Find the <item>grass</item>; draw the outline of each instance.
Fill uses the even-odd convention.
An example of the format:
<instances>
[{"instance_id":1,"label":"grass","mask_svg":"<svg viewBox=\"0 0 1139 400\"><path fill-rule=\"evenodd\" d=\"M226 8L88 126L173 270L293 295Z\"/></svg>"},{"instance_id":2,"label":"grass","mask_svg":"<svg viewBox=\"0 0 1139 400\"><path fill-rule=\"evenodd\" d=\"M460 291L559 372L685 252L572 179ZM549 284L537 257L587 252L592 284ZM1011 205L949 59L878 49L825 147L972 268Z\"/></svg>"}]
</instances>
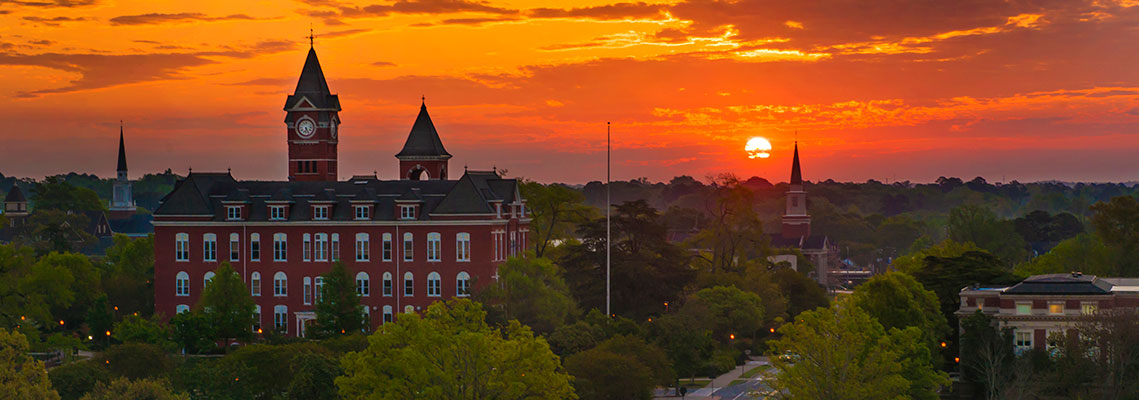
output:
<instances>
[{"instance_id":1,"label":"grass","mask_svg":"<svg viewBox=\"0 0 1139 400\"><path fill-rule=\"evenodd\" d=\"M769 365L761 365L747 371L739 377L743 379L748 379L753 378L760 373L764 371L770 367Z\"/></svg>"},{"instance_id":2,"label":"grass","mask_svg":"<svg viewBox=\"0 0 1139 400\"><path fill-rule=\"evenodd\" d=\"M732 386L740 384L749 382L751 380L745 379L735 379L729 383L729 386Z\"/></svg>"},{"instance_id":3,"label":"grass","mask_svg":"<svg viewBox=\"0 0 1139 400\"><path fill-rule=\"evenodd\" d=\"M691 388L702 388L708 386L713 380L707 379L697 379L693 381L689 379L682 379L680 383L683 387L684 386Z\"/></svg>"}]
</instances>

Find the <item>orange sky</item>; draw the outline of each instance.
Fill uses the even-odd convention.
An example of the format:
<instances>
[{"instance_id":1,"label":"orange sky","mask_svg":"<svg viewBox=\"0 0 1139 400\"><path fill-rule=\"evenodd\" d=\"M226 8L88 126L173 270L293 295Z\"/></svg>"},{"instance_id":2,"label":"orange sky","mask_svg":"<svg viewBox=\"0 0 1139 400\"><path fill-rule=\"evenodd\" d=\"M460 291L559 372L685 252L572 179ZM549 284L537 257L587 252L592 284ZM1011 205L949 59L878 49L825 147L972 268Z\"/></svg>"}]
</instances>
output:
<instances>
[{"instance_id":1,"label":"orange sky","mask_svg":"<svg viewBox=\"0 0 1139 400\"><path fill-rule=\"evenodd\" d=\"M374 171L394 179L395 157L414 119L423 94L455 167L506 168L511 176L576 183L604 179L605 121L614 122L614 179L666 180L682 173L700 178L719 171L786 181L791 146L798 131L805 179L931 181L941 175L988 179L1118 181L1139 179L1139 0L949 1L911 0L836 1L678 0L664 2L416 0L195 1L0 0L0 117L3 121L0 174L35 177L77 170L113 177L118 120L125 120L131 176L164 169L232 170L238 179L285 179L284 98L294 87L307 49L309 24L316 30L316 48L330 85L342 100L340 170L345 176ZM771 159L748 159L742 147L750 136L767 136L775 146Z\"/></svg>"}]
</instances>

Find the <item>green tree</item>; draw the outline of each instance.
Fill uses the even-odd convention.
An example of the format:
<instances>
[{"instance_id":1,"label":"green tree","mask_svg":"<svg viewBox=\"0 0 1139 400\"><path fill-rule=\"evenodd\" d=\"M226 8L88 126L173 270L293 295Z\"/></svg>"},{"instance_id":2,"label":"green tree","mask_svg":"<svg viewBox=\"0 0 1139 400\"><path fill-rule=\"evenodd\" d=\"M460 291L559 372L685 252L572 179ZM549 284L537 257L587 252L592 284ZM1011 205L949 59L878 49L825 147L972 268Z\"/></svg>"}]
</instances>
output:
<instances>
[{"instance_id":1,"label":"green tree","mask_svg":"<svg viewBox=\"0 0 1139 400\"><path fill-rule=\"evenodd\" d=\"M24 276L29 273L35 260L35 255L32 248L13 244L0 245L0 328L13 328L19 325L27 325L27 317L34 317L38 314L44 315L42 321L47 321L50 317L50 311L40 303L38 298L31 299L25 295L21 282ZM38 309L39 311L30 310L30 308Z\"/></svg>"},{"instance_id":2,"label":"green tree","mask_svg":"<svg viewBox=\"0 0 1139 400\"><path fill-rule=\"evenodd\" d=\"M606 338L605 330L601 327L582 320L580 320L574 323L561 326L556 329L547 336L547 340L553 352L561 357L565 357L594 347Z\"/></svg>"},{"instance_id":3,"label":"green tree","mask_svg":"<svg viewBox=\"0 0 1139 400\"><path fill-rule=\"evenodd\" d=\"M107 335L98 333L104 333L111 330L114 322L114 317L111 306L108 303L106 294L101 294L91 305L87 315L87 323L89 331L93 336L97 336L99 340L104 346L109 344L110 339Z\"/></svg>"},{"instance_id":4,"label":"green tree","mask_svg":"<svg viewBox=\"0 0 1139 400\"><path fill-rule=\"evenodd\" d=\"M392 399L541 399L575 399L569 376L561 370L558 359L551 351L544 340L534 337L529 329L515 322L500 330L492 328L485 323L485 313L479 304L465 299L432 303L421 318L418 314L402 314L394 323L384 324L379 331L369 337L369 347L364 351L345 354L341 362L346 374L335 379L341 396L351 398Z\"/></svg>"},{"instance_id":5,"label":"green tree","mask_svg":"<svg viewBox=\"0 0 1139 400\"><path fill-rule=\"evenodd\" d=\"M584 196L579 192L561 184L543 185L539 183L527 180L521 184L520 191L526 202L531 218L531 242L534 246L535 256L543 257L552 242L574 238L577 224L587 221L596 213L593 208L583 204Z\"/></svg>"},{"instance_id":6,"label":"green tree","mask_svg":"<svg viewBox=\"0 0 1139 400\"><path fill-rule=\"evenodd\" d=\"M561 268L548 259L542 258L522 258L512 257L499 266L497 282L486 286L476 294L475 298L487 306L489 313L489 320L499 324L504 324L510 320L517 320L539 333L549 333L560 327L577 314L577 308L562 277Z\"/></svg>"},{"instance_id":7,"label":"green tree","mask_svg":"<svg viewBox=\"0 0 1139 400\"><path fill-rule=\"evenodd\" d=\"M53 209L35 210L28 219L27 223L18 228L16 242L33 246L39 254L46 254L52 252L64 252L73 251L94 243L97 239L84 229L90 222L88 216L82 213L70 213L66 211Z\"/></svg>"},{"instance_id":8,"label":"green tree","mask_svg":"<svg viewBox=\"0 0 1139 400\"><path fill-rule=\"evenodd\" d=\"M44 210L75 211L105 211L104 203L99 198L95 191L86 188L76 187L59 176L51 176L36 184L32 189L32 200L37 211Z\"/></svg>"},{"instance_id":9,"label":"green tree","mask_svg":"<svg viewBox=\"0 0 1139 400\"><path fill-rule=\"evenodd\" d=\"M144 343L156 345L168 351L172 351L176 350L178 346L169 339L171 335L169 326L162 322L158 315L147 318L132 314L126 316L116 324L112 336L119 341L125 343ZM101 332L99 329L94 332Z\"/></svg>"},{"instance_id":10,"label":"green tree","mask_svg":"<svg viewBox=\"0 0 1139 400\"><path fill-rule=\"evenodd\" d=\"M187 311L176 315L171 318L170 323L173 341L181 348L184 353L191 354L199 354L210 350L215 347L214 343L210 339L213 335L209 320L204 314L199 311Z\"/></svg>"},{"instance_id":11,"label":"green tree","mask_svg":"<svg viewBox=\"0 0 1139 400\"><path fill-rule=\"evenodd\" d=\"M765 258L770 238L764 233L761 221L753 206L755 202L753 193L732 174L723 174L713 179L711 195L707 197L705 208L711 218L707 227L689 240L698 248L711 249L710 253L701 258L706 261L712 271L732 271L741 272L748 261Z\"/></svg>"},{"instance_id":12,"label":"green tree","mask_svg":"<svg viewBox=\"0 0 1139 400\"><path fill-rule=\"evenodd\" d=\"M666 355L660 348L636 336L618 334L600 343L595 349L633 358L651 371L651 377L656 385L666 386L674 382L676 376Z\"/></svg>"},{"instance_id":13,"label":"green tree","mask_svg":"<svg viewBox=\"0 0 1139 400\"><path fill-rule=\"evenodd\" d=\"M664 315L654 320L650 325L650 333L655 344L665 352L678 377L694 378L697 374L705 372L705 367L712 355L713 351L716 347L716 342L712 336L711 324L706 308L698 305L686 305L681 311Z\"/></svg>"},{"instance_id":14,"label":"green tree","mask_svg":"<svg viewBox=\"0 0 1139 400\"><path fill-rule=\"evenodd\" d=\"M316 320L313 326L313 333L318 336L327 337L359 332L366 327L359 298L354 280L342 263L336 262L329 271L323 275L323 287L322 292L315 305Z\"/></svg>"},{"instance_id":15,"label":"green tree","mask_svg":"<svg viewBox=\"0 0 1139 400\"><path fill-rule=\"evenodd\" d=\"M15 399L40 400L60 399L59 395L52 387L43 363L35 360L26 354L29 348L26 337L18 332L10 332L4 329L0 329L0 393L5 393Z\"/></svg>"},{"instance_id":16,"label":"green tree","mask_svg":"<svg viewBox=\"0 0 1139 400\"><path fill-rule=\"evenodd\" d=\"M978 309L974 314L961 321L961 351L960 363L963 380L980 385L984 390L986 400L1000 399L1001 390L1005 387L1012 374L1015 357L1013 350L1013 338L1011 329L998 329L994 320Z\"/></svg>"},{"instance_id":17,"label":"green tree","mask_svg":"<svg viewBox=\"0 0 1139 400\"><path fill-rule=\"evenodd\" d=\"M1014 268L1014 272L1019 276L1026 277L1034 275L1060 273L1068 273L1072 271L1078 271L1087 274L1103 276L1119 276L1118 267L1119 263L1116 251L1102 242L1095 234L1081 233L1058 244L1048 252Z\"/></svg>"},{"instance_id":18,"label":"green tree","mask_svg":"<svg viewBox=\"0 0 1139 400\"><path fill-rule=\"evenodd\" d=\"M610 400L638 399L647 400L652 398L652 392L656 385L651 370L633 356L618 354L597 347L571 356L565 362L566 369L574 378L573 385L579 397L585 399Z\"/></svg>"},{"instance_id":19,"label":"green tree","mask_svg":"<svg viewBox=\"0 0 1139 400\"><path fill-rule=\"evenodd\" d=\"M771 382L777 396L799 399L823 399L834 400L851 399L936 398L937 387L948 383L948 379L928 365L928 349L920 339L921 333L914 327L888 332L862 309L842 302L828 308L805 312L799 315L795 323L783 325L779 330L781 337L771 344L772 364L777 372L776 379ZM932 389L917 384L934 382ZM916 362L907 359L916 355L920 356ZM919 359L924 351L927 360Z\"/></svg>"},{"instance_id":20,"label":"green tree","mask_svg":"<svg viewBox=\"0 0 1139 400\"><path fill-rule=\"evenodd\" d=\"M172 361L162 349L154 345L139 343L129 343L112 346L102 353L100 359L113 376L134 379L154 378L164 376L173 366Z\"/></svg>"},{"instance_id":21,"label":"green tree","mask_svg":"<svg viewBox=\"0 0 1139 400\"><path fill-rule=\"evenodd\" d=\"M787 301L787 313L792 317L802 312L820 307L827 307L829 303L826 291L814 280L799 272L786 268L780 268L772 271L772 279L779 288Z\"/></svg>"},{"instance_id":22,"label":"green tree","mask_svg":"<svg viewBox=\"0 0 1139 400\"><path fill-rule=\"evenodd\" d=\"M73 253L57 253L53 252L40 258L21 279L20 288L27 301L29 316L43 322L64 320L67 328L76 328L84 322L90 306L100 294L100 276L88 257Z\"/></svg>"},{"instance_id":23,"label":"green tree","mask_svg":"<svg viewBox=\"0 0 1139 400\"><path fill-rule=\"evenodd\" d=\"M239 378L249 398L278 398L292 390L300 393L322 389L322 384L332 385L332 376L325 381L320 382L312 380L329 373L325 364L331 363L335 371L339 371L336 359L331 351L315 343L307 342L278 345L268 345L262 344L243 346L224 357L217 368L224 371L233 371L235 378ZM305 362L314 364L305 367ZM327 398L325 397L308 397L312 398ZM306 370L309 366L314 368Z\"/></svg>"},{"instance_id":24,"label":"green tree","mask_svg":"<svg viewBox=\"0 0 1139 400\"><path fill-rule=\"evenodd\" d=\"M759 296L753 293L743 291L734 287L717 286L717 287L702 289L690 297L685 307L699 307L708 317L713 338L723 343L729 343L729 335L734 335L740 339L753 337L763 324L763 305Z\"/></svg>"},{"instance_id":25,"label":"green tree","mask_svg":"<svg viewBox=\"0 0 1139 400\"><path fill-rule=\"evenodd\" d=\"M332 399L337 398L337 389L334 381L337 376L341 375L342 371L336 358L316 353L303 353L296 355L291 363L293 370L293 376L288 386L285 398L290 399Z\"/></svg>"},{"instance_id":26,"label":"green tree","mask_svg":"<svg viewBox=\"0 0 1139 400\"><path fill-rule=\"evenodd\" d=\"M873 277L856 288L851 297L852 305L861 308L869 314L886 329L914 327L918 328L931 352L938 351L940 340L950 331L945 317L941 312L937 295L923 287L920 282L906 274L898 272L890 272L886 274Z\"/></svg>"},{"instance_id":27,"label":"green tree","mask_svg":"<svg viewBox=\"0 0 1139 400\"><path fill-rule=\"evenodd\" d=\"M925 258L930 256L945 257L957 257L969 251L985 251L971 242L966 242L962 243L951 240L945 240L936 245L907 254L894 259L890 265L890 269L908 274L913 275L923 267Z\"/></svg>"},{"instance_id":28,"label":"green tree","mask_svg":"<svg viewBox=\"0 0 1139 400\"><path fill-rule=\"evenodd\" d=\"M76 400L95 388L96 383L110 381L110 374L106 369L91 360L84 360L65 364L54 368L48 371L52 387L57 391L63 400Z\"/></svg>"},{"instance_id":29,"label":"green tree","mask_svg":"<svg viewBox=\"0 0 1139 400\"><path fill-rule=\"evenodd\" d=\"M229 343L233 340L244 340L252 337L252 327L255 323L253 316L255 305L248 289L242 279L232 268L228 262L223 262L216 271L214 277L204 288L198 307L209 322L214 338L222 341L228 351Z\"/></svg>"},{"instance_id":30,"label":"green tree","mask_svg":"<svg viewBox=\"0 0 1139 400\"><path fill-rule=\"evenodd\" d=\"M963 205L950 210L948 224L948 235L950 239L959 242L971 242L995 255L1004 261L1008 266L1025 260L1027 255L1027 242L1017 233L1013 222L1001 220L990 209L978 206L968 205Z\"/></svg>"},{"instance_id":31,"label":"green tree","mask_svg":"<svg viewBox=\"0 0 1139 400\"><path fill-rule=\"evenodd\" d=\"M167 381L146 379L132 381L124 378L113 380L110 384L101 383L97 384L93 391L82 397L82 400L190 400L190 395L174 392Z\"/></svg>"},{"instance_id":32,"label":"green tree","mask_svg":"<svg viewBox=\"0 0 1139 400\"><path fill-rule=\"evenodd\" d=\"M1092 213L1091 224L1097 236L1107 245L1116 250L1118 255L1117 270L1118 276L1134 277L1139 275L1139 203L1134 196L1121 196L1112 198L1110 201L1097 203L1091 206Z\"/></svg>"},{"instance_id":33,"label":"green tree","mask_svg":"<svg viewBox=\"0 0 1139 400\"><path fill-rule=\"evenodd\" d=\"M118 307L121 314L139 313L142 317L148 317L154 312L153 283L152 285L154 262L154 239L152 235L145 238L132 239L124 235L115 235L113 238L114 244L106 250L107 267L103 274L103 285L112 306Z\"/></svg>"}]
</instances>

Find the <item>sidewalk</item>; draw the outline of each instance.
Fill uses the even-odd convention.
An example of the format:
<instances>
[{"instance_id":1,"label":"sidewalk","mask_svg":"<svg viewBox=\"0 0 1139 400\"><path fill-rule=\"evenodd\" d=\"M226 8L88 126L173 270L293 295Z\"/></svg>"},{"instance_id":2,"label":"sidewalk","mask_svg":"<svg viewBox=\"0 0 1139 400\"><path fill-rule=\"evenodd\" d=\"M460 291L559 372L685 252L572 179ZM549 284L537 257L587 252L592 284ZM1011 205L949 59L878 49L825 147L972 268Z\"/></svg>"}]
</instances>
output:
<instances>
[{"instance_id":1,"label":"sidewalk","mask_svg":"<svg viewBox=\"0 0 1139 400\"><path fill-rule=\"evenodd\" d=\"M755 360L749 360L743 368L738 366L730 371L717 377L708 385L703 388L691 389L684 398L685 400L694 399L721 399L725 400L744 399L742 395L755 386L754 382L740 384L734 387L729 387L734 380L741 379L741 375L747 371L763 365L770 365L765 357L759 357ZM659 388L654 391L654 399L678 399L681 397L675 395L675 388ZM753 381L763 376L762 372L751 378ZM687 380L681 378L682 386Z\"/></svg>"}]
</instances>

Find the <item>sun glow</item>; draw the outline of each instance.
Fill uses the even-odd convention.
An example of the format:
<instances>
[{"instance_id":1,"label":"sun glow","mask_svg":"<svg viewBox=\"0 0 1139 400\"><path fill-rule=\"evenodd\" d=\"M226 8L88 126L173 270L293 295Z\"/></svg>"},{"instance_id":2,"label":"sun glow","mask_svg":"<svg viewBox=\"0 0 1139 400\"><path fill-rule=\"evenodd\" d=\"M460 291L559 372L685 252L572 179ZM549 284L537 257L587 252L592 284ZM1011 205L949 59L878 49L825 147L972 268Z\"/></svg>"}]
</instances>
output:
<instances>
[{"instance_id":1,"label":"sun glow","mask_svg":"<svg viewBox=\"0 0 1139 400\"><path fill-rule=\"evenodd\" d=\"M748 155L748 158L752 159L759 158L769 158L772 147L771 143L766 138L760 137L753 137L748 140L745 146L745 150Z\"/></svg>"}]
</instances>

